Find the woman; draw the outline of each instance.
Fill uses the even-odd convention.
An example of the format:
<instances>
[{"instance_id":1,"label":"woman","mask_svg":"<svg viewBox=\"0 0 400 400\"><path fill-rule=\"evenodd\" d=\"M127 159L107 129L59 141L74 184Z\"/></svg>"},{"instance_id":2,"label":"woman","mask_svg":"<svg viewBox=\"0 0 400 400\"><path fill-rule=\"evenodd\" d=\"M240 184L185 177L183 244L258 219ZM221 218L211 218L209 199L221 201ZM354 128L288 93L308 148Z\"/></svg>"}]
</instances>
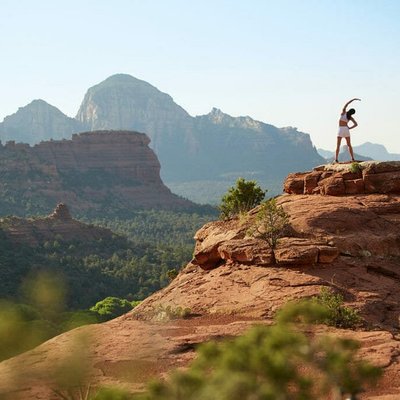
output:
<instances>
[{"instance_id":1,"label":"woman","mask_svg":"<svg viewBox=\"0 0 400 400\"><path fill-rule=\"evenodd\" d=\"M357 98L354 98L346 103L343 108L339 121L339 129L337 139L337 143L335 161L337 164L340 148L342 138L345 138L349 151L352 161L355 161L350 139L350 129L353 129L359 125L357 123L352 116L355 114L355 110L351 109L347 111L347 106L351 103L356 100L361 101ZM353 124L349 128L348 123L350 120Z\"/></svg>"}]
</instances>

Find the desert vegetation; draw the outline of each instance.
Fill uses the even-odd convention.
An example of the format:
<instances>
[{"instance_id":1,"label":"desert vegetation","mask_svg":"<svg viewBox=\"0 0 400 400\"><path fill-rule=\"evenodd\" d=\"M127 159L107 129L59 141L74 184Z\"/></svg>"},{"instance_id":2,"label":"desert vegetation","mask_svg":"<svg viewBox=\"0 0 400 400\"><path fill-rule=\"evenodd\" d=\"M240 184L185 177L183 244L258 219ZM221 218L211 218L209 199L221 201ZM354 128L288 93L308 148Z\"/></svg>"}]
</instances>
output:
<instances>
[{"instance_id":1,"label":"desert vegetation","mask_svg":"<svg viewBox=\"0 0 400 400\"><path fill-rule=\"evenodd\" d=\"M289 215L284 211L283 207L278 205L275 198L272 198L260 204L254 224L250 229L248 233L252 236L259 237L267 242L271 249L275 249L279 239L285 232L285 230L289 224Z\"/></svg>"},{"instance_id":2,"label":"desert vegetation","mask_svg":"<svg viewBox=\"0 0 400 400\"><path fill-rule=\"evenodd\" d=\"M252 180L247 181L243 178L237 178L236 185L228 189L227 193L223 196L219 207L220 213L220 218L225 220L246 212L258 205L264 199L266 192L258 185L256 181Z\"/></svg>"}]
</instances>

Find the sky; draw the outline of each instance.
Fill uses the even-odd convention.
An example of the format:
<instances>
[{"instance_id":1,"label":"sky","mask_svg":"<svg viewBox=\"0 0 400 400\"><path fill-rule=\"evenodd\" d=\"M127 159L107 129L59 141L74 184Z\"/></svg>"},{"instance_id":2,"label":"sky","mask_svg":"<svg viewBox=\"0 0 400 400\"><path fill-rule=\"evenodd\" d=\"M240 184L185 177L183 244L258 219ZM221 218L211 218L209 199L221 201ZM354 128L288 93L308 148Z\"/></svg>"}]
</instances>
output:
<instances>
[{"instance_id":1,"label":"sky","mask_svg":"<svg viewBox=\"0 0 400 400\"><path fill-rule=\"evenodd\" d=\"M335 146L339 114L344 103L350 98L358 97L363 100L355 105L358 127L351 131L353 145L369 142L384 144L390 152L400 153L400 0L200 0L34 0L0 0L0 121L35 99L41 98L70 116L75 116L87 89L116 73L126 73L150 83L169 95L192 116L206 114L215 107L232 116L248 116L279 127L293 126L309 134L316 147L333 150Z\"/></svg>"}]
</instances>

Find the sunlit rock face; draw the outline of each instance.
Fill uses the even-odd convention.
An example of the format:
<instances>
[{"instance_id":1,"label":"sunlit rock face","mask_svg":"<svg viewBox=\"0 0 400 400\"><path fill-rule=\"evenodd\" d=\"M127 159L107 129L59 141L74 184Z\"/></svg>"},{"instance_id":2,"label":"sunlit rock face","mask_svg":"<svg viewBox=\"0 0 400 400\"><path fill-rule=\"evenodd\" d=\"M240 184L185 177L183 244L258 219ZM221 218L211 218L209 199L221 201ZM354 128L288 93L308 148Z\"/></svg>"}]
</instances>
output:
<instances>
[{"instance_id":1,"label":"sunlit rock face","mask_svg":"<svg viewBox=\"0 0 400 400\"><path fill-rule=\"evenodd\" d=\"M6 117L0 125L0 138L4 144L7 141L12 140L25 143L34 144L38 143L43 140L70 138L73 133L77 133L86 130L85 125L73 118L68 117L55 107L40 99L32 101L29 105L19 108L17 112L11 115Z\"/></svg>"},{"instance_id":2,"label":"sunlit rock face","mask_svg":"<svg viewBox=\"0 0 400 400\"><path fill-rule=\"evenodd\" d=\"M7 215L47 214L59 203L65 202L75 215L115 215L119 213L127 214L131 210L142 208L184 209L192 206L192 203L173 194L163 183L160 177L160 164L154 152L148 147L149 139L145 134L129 131L97 131L72 135L72 140L49 141L38 144L32 147L26 144L17 144L10 142L0 148L0 173L3 179L0 183L0 214Z\"/></svg>"}]
</instances>

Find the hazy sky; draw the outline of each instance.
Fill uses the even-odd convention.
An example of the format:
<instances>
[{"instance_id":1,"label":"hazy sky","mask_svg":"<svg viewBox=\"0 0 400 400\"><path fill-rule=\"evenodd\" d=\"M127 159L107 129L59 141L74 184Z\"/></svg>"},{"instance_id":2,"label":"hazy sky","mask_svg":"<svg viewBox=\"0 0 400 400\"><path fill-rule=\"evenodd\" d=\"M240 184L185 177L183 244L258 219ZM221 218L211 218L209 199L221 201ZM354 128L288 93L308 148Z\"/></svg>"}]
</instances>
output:
<instances>
[{"instance_id":1,"label":"hazy sky","mask_svg":"<svg viewBox=\"0 0 400 400\"><path fill-rule=\"evenodd\" d=\"M87 89L115 73L126 73L147 81L168 94L192 115L207 114L214 106L233 116L246 115L279 126L294 126L309 134L317 147L333 149L336 141L338 114L344 102L351 97L362 97L362 102L356 105L359 127L353 131L352 142L357 145L367 141L385 144L389 151L400 153L400 0L278 0L112 0L0 0L0 120L36 98L42 98L70 116L75 115Z\"/></svg>"}]
</instances>

